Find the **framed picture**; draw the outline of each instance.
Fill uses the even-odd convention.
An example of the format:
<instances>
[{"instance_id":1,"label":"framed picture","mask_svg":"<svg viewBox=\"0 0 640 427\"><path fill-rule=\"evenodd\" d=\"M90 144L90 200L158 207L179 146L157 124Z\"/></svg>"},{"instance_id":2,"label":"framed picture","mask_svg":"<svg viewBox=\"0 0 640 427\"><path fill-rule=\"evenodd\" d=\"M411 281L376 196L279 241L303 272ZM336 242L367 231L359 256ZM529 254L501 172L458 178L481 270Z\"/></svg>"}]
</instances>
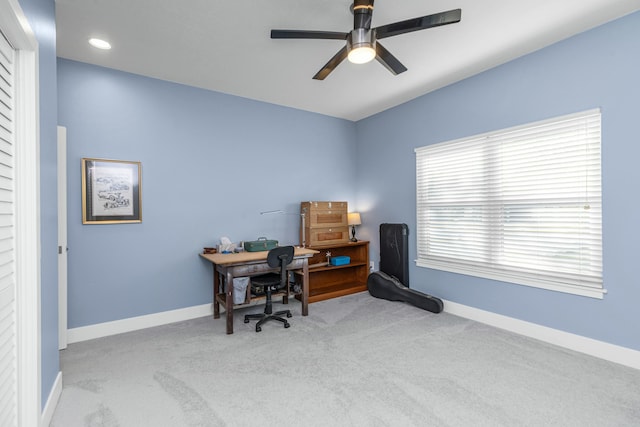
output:
<instances>
[{"instance_id":1,"label":"framed picture","mask_svg":"<svg viewBox=\"0 0 640 427\"><path fill-rule=\"evenodd\" d=\"M127 223L142 223L141 208L141 163L132 161L108 160L104 159L82 158L82 218L83 224L104 224Z\"/></svg>"}]
</instances>

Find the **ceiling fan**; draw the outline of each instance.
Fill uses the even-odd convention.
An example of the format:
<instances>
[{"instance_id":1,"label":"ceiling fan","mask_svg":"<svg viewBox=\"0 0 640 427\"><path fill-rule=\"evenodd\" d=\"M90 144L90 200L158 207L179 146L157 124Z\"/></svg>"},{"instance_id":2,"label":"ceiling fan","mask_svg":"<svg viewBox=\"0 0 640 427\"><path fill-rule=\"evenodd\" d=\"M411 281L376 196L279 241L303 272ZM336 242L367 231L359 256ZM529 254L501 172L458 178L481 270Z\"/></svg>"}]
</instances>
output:
<instances>
[{"instance_id":1,"label":"ceiling fan","mask_svg":"<svg viewBox=\"0 0 640 427\"><path fill-rule=\"evenodd\" d=\"M415 31L459 22L461 18L461 8L371 28L374 0L354 0L351 9L354 16L354 29L346 33L341 32L271 29L271 39L325 39L346 40L346 45L333 56L312 78L318 80L323 80L347 57L351 63L361 64L376 59L395 75L408 71L406 67L385 48L377 40Z\"/></svg>"}]
</instances>

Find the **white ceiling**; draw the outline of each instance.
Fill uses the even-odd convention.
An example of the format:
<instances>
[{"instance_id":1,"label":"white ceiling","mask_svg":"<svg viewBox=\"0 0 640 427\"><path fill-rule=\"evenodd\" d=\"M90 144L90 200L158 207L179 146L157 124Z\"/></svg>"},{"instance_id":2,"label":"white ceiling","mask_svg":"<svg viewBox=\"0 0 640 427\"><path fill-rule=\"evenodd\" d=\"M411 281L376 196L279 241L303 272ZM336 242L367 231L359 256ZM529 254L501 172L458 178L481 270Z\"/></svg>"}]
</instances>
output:
<instances>
[{"instance_id":1,"label":"white ceiling","mask_svg":"<svg viewBox=\"0 0 640 427\"><path fill-rule=\"evenodd\" d=\"M463 9L461 23L385 38L383 45L409 69L395 77L376 61L361 66L344 61L323 81L312 80L312 76L345 44L337 40L270 40L270 29L298 29L348 32L354 27L348 0L56 0L57 53L60 57L294 108L355 121L364 118L568 37L640 9L640 0L431 0L376 0L372 27L457 8ZM107 39L114 47L109 51L100 51L89 46L87 41L91 36Z\"/></svg>"}]
</instances>

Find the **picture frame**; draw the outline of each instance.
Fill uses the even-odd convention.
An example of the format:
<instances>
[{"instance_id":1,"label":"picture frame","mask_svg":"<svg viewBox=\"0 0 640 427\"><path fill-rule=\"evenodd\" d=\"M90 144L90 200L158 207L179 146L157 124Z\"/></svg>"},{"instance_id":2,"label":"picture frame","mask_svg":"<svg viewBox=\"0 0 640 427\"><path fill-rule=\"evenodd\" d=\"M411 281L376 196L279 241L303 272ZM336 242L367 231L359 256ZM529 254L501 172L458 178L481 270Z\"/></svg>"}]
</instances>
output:
<instances>
[{"instance_id":1,"label":"picture frame","mask_svg":"<svg viewBox=\"0 0 640 427\"><path fill-rule=\"evenodd\" d=\"M90 158L82 158L82 224L91 224L142 223L141 210L141 162Z\"/></svg>"}]
</instances>

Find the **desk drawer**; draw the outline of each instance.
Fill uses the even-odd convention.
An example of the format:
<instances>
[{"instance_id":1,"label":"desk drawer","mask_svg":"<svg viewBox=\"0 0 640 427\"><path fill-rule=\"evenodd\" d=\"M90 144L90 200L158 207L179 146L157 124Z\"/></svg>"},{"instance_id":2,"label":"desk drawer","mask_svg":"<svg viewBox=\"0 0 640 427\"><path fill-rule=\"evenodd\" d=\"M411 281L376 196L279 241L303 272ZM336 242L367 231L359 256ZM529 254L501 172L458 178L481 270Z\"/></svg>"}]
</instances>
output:
<instances>
[{"instance_id":1,"label":"desk drawer","mask_svg":"<svg viewBox=\"0 0 640 427\"><path fill-rule=\"evenodd\" d=\"M280 270L269 267L266 263L261 263L259 264L253 264L241 265L232 267L232 275L235 277L248 276L262 274L269 272L276 272Z\"/></svg>"},{"instance_id":2,"label":"desk drawer","mask_svg":"<svg viewBox=\"0 0 640 427\"><path fill-rule=\"evenodd\" d=\"M279 268L270 268L266 262L260 262L256 263L239 265L228 267L230 270L233 277L250 276L262 274L270 272L280 272ZM304 264L304 258L295 258L287 267L287 269L290 270L302 268Z\"/></svg>"}]
</instances>

